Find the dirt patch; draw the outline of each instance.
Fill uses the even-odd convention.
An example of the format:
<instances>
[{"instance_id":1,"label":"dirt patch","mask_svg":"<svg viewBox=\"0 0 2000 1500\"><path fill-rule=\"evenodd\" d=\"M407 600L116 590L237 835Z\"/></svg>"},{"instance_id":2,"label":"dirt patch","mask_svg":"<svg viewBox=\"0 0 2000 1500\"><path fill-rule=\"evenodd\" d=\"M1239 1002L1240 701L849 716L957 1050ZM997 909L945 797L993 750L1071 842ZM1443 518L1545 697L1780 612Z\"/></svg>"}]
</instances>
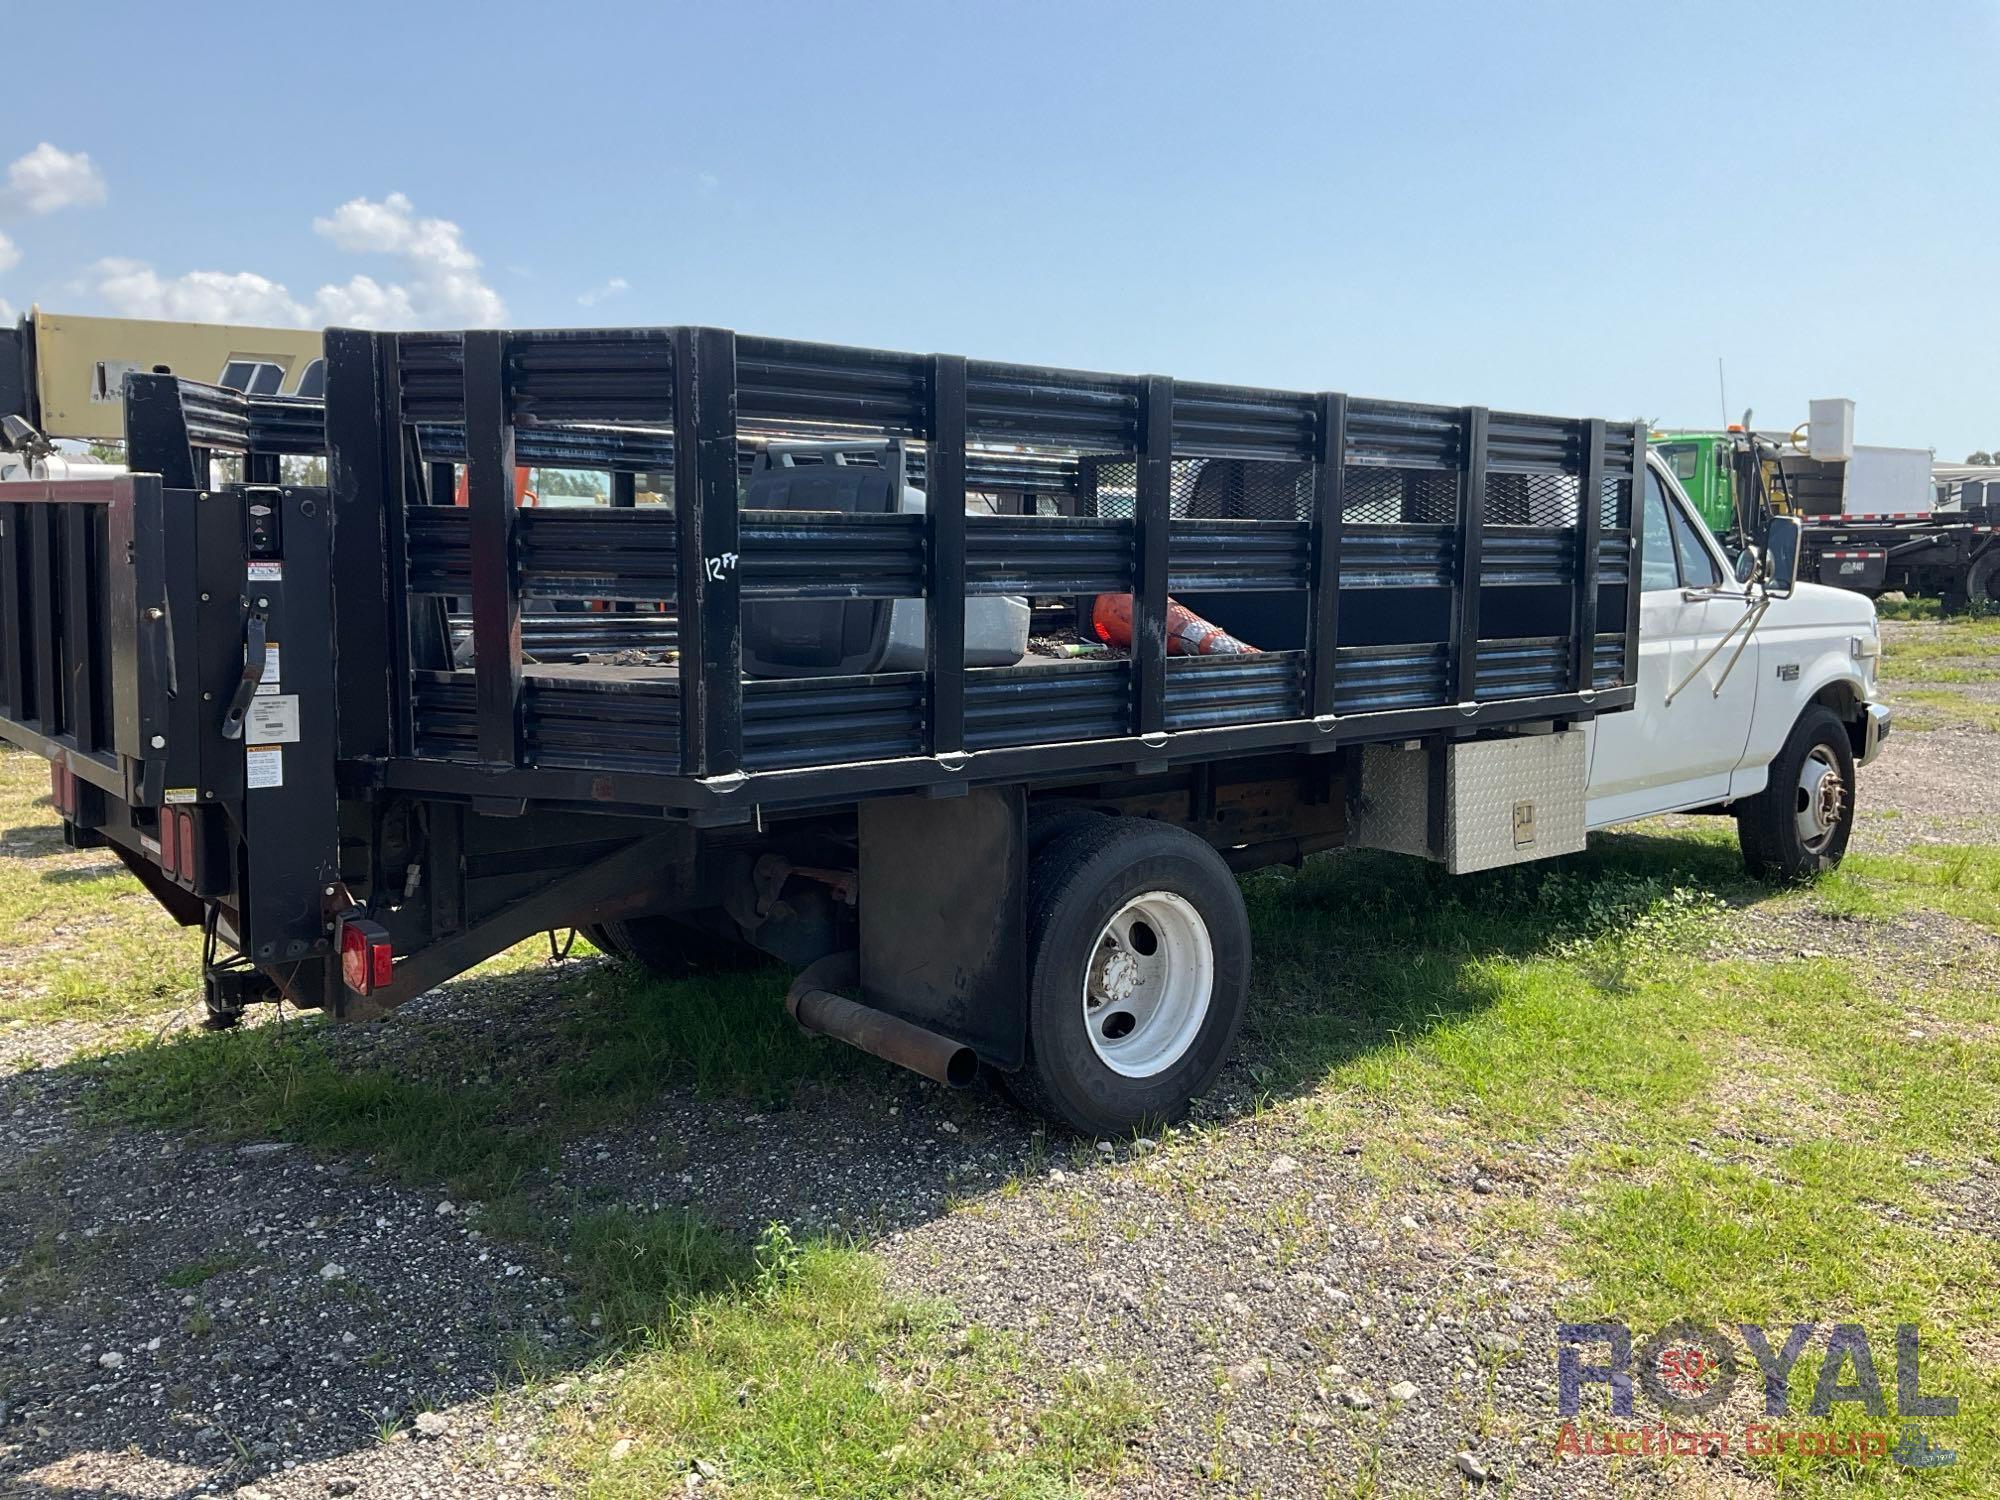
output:
<instances>
[{"instance_id":1,"label":"dirt patch","mask_svg":"<svg viewBox=\"0 0 2000 1500\"><path fill-rule=\"evenodd\" d=\"M1956 723L1929 730L1892 733L1875 762L1860 770L1854 849L1897 853L1918 844L1993 842L2000 839L2000 735Z\"/></svg>"},{"instance_id":2,"label":"dirt patch","mask_svg":"<svg viewBox=\"0 0 2000 1500\"><path fill-rule=\"evenodd\" d=\"M1743 908L1733 950L1739 956L1763 962L1841 958L1865 952L1875 969L1900 985L1963 982L1971 976L1990 976L2000 990L2000 938L1985 929L1938 911L1917 909L1890 917L1852 917L1805 904L1766 905Z\"/></svg>"}]
</instances>

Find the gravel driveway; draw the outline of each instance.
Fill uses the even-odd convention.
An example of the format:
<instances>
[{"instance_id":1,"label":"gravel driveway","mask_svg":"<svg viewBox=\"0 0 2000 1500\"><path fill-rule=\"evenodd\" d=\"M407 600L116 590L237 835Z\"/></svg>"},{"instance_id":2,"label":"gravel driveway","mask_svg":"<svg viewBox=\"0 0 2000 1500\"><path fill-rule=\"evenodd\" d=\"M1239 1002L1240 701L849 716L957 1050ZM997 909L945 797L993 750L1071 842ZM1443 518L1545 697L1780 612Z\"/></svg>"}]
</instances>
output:
<instances>
[{"instance_id":1,"label":"gravel driveway","mask_svg":"<svg viewBox=\"0 0 2000 1500\"><path fill-rule=\"evenodd\" d=\"M1224 1493L1320 1494L1327 1476L1374 1473L1402 1491L1459 1494L1476 1468L1530 1497L1619 1491L1608 1474L1548 1467L1549 1366L1544 1349L1561 1286L1496 1259L1508 1212L1575 1148L1565 1141L1523 1142L1506 1169L1458 1158L1417 1216L1338 1139L1304 1152L1254 1109L1265 1043L1251 1034L1223 1083L1187 1125L1158 1141L1095 1143L1048 1136L989 1095L951 1095L895 1073L805 1090L783 1114L667 1090L638 1119L569 1145L549 1191L646 1207L689 1203L725 1227L841 1228L881 1252L899 1289L947 1297L968 1317L1025 1339L1040 1379L1095 1361L1133 1370L1158 1406L1138 1463L1117 1492L1165 1498L1215 1483ZM565 1385L589 1390L592 1341L566 1310L564 1282L532 1251L482 1232L480 1208L382 1182L364 1161L323 1160L282 1142L212 1144L87 1122L87 1086L75 1072L43 1067L0 1084L0 1491L22 1495L488 1495L545 1492L533 1447L548 1390L516 1388L521 1352L574 1367ZM1856 850L1994 839L2000 828L2000 734L1953 727L1896 735L1865 779ZM556 987L531 975L511 982L508 1007L456 1008L450 991L416 1003L398 1024L436 1022L546 1038ZM1947 936L1990 959L1991 943L1958 927ZM53 1052L96 1039L70 1027Z\"/></svg>"}]
</instances>

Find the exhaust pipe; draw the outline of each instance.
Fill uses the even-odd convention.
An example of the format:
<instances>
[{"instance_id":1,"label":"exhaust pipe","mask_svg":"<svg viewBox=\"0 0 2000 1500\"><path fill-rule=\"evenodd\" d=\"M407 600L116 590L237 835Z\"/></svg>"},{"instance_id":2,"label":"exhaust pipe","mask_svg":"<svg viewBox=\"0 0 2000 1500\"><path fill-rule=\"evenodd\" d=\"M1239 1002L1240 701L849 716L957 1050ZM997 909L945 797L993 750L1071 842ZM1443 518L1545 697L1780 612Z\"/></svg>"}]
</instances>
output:
<instances>
[{"instance_id":1,"label":"exhaust pipe","mask_svg":"<svg viewBox=\"0 0 2000 1500\"><path fill-rule=\"evenodd\" d=\"M974 1050L941 1034L832 992L831 986L858 983L858 955L850 952L825 957L801 972L786 993L786 1008L802 1029L841 1041L955 1089L967 1088L977 1076L978 1060Z\"/></svg>"}]
</instances>

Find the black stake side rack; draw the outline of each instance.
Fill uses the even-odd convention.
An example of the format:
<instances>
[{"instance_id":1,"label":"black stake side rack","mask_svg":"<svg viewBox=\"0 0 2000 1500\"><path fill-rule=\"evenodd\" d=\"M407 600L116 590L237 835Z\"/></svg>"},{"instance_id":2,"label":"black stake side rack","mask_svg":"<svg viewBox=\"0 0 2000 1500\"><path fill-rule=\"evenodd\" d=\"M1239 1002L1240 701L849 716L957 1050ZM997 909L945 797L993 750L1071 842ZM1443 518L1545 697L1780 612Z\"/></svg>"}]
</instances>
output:
<instances>
[{"instance_id":1,"label":"black stake side rack","mask_svg":"<svg viewBox=\"0 0 2000 1500\"><path fill-rule=\"evenodd\" d=\"M1638 629L1633 494L1644 460L1644 426L910 355L677 328L404 334L328 331L326 403L256 397L152 377L129 413L132 465L193 488L205 454L244 453L246 480L275 482L280 455L325 452L332 509L330 584L341 782L489 804L675 809L706 823L914 788L946 794L969 785L1581 719L1630 706ZM763 601L927 599L925 669L845 678L745 679L742 609ZM740 480L763 441L901 439L924 514L846 515L741 509ZM1077 598L1129 590L1135 602L1130 658L965 667L964 599L999 594ZM558 599L668 611L679 643L673 666L537 665L523 648L523 606ZM1168 597L1267 601L1264 651L1249 657L1169 657L1164 630ZM515 504L514 471L523 464L607 471L610 505L535 509ZM446 612L469 612L473 664L454 666ZM668 504L633 504L638 473L670 476ZM1220 464L1234 480L1204 489L1198 475Z\"/></svg>"}]
</instances>

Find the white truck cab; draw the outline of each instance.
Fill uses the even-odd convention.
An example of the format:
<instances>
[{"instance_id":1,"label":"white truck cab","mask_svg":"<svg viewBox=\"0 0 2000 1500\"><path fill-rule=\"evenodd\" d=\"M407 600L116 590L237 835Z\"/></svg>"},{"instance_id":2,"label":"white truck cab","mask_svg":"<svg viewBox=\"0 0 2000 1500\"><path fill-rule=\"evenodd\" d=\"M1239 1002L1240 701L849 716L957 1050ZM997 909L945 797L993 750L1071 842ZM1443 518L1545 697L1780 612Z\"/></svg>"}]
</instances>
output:
<instances>
[{"instance_id":1,"label":"white truck cab","mask_svg":"<svg viewBox=\"0 0 2000 1500\"><path fill-rule=\"evenodd\" d=\"M1891 726L1890 710L1878 697L1879 628L1872 602L1860 594L1813 584L1739 577L1760 567L1733 568L1660 457L1649 458L1643 497L1638 700L1629 712L1603 716L1591 723L1586 821L1594 829L1676 811L1730 811L1737 817L1745 858L1755 874L1795 880L1833 867L1845 850L1853 821L1856 767L1871 761Z\"/></svg>"}]
</instances>

